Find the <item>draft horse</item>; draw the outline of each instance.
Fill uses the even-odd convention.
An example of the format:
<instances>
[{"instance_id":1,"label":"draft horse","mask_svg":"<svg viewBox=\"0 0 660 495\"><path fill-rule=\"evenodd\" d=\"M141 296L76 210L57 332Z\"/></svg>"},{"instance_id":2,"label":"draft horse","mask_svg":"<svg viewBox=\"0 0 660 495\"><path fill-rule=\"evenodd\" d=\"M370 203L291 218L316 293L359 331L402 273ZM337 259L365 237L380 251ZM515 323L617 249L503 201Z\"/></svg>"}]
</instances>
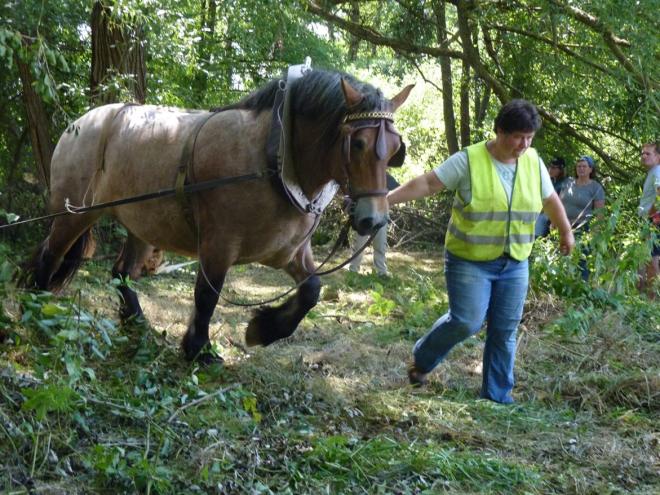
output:
<instances>
[{"instance_id":1,"label":"draft horse","mask_svg":"<svg viewBox=\"0 0 660 495\"><path fill-rule=\"evenodd\" d=\"M301 211L282 190L281 182L265 173L268 168L267 145L273 122L278 120L277 93L282 90L282 80L274 80L239 102L211 112L191 111L153 106L113 104L92 109L69 127L59 140L51 163L50 211L59 211L67 201L73 205L98 204L173 187L182 163L186 163L185 182L191 185L216 178L258 174L263 178L224 185L187 196L188 208L174 196L57 217L26 269L33 287L57 292L72 278L90 241L90 229L102 214L112 214L128 231L128 237L113 268L113 275L121 280L140 278L140 269L152 246L200 259L195 289L193 314L181 345L187 359L214 360L208 349L209 337L208 327L228 270L234 265L256 262L285 270L300 285L295 293L281 305L258 309L245 330L247 345L267 345L292 334L303 317L318 301L320 289L309 241L320 214ZM308 198L314 198L333 180L355 201L351 225L361 234L369 234L387 222L386 166L402 164L405 145L393 125L392 113L404 102L413 86L408 86L388 101L381 91L346 74L314 70L286 85L290 100L290 158L300 188ZM127 283L121 283L121 318L144 317L136 294Z\"/></svg>"}]
</instances>

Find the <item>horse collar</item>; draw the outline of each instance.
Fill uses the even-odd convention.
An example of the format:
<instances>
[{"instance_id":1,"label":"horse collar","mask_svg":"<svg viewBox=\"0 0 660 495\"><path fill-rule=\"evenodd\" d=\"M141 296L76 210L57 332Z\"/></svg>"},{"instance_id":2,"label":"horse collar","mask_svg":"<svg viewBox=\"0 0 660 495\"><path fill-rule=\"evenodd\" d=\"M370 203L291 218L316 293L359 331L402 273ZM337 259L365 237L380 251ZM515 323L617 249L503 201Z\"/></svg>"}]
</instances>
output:
<instances>
[{"instance_id":1,"label":"horse collar","mask_svg":"<svg viewBox=\"0 0 660 495\"><path fill-rule=\"evenodd\" d=\"M273 115L271 128L267 143L267 156L268 166L272 173L274 182L291 204L302 213L320 215L334 197L339 187L335 181L328 182L323 188L320 193L310 200L301 188L294 166L292 142L291 95L289 88L290 84L297 79L302 77L311 70L309 59L304 65L290 66L287 72L286 80L280 81L273 106Z\"/></svg>"}]
</instances>

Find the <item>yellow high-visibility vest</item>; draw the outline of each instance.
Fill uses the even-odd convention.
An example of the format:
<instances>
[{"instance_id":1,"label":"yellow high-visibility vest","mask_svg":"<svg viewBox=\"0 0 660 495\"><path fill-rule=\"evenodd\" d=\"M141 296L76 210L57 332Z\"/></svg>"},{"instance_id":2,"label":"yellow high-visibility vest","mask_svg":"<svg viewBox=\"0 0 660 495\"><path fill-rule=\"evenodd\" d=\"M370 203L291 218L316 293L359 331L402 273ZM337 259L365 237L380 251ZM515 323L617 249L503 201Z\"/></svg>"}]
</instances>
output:
<instances>
[{"instance_id":1,"label":"yellow high-visibility vest","mask_svg":"<svg viewBox=\"0 0 660 495\"><path fill-rule=\"evenodd\" d=\"M499 176L484 141L466 148L467 153L472 197L469 204L465 204L457 192L455 196L451 216L445 240L445 246L448 251L461 258L476 261L494 260L506 252L514 259L521 260L528 258L534 241L535 223L542 208L541 183L538 153L531 147L518 159L514 178L510 204Z\"/></svg>"}]
</instances>

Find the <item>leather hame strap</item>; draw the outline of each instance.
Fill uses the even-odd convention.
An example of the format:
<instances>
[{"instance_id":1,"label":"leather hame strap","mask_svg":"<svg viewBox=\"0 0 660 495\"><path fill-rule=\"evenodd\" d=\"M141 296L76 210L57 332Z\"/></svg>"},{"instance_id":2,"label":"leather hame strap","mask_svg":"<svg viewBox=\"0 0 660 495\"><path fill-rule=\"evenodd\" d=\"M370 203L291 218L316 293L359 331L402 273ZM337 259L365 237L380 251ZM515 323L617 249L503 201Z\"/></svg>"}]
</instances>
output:
<instances>
[{"instance_id":1,"label":"leather hame strap","mask_svg":"<svg viewBox=\"0 0 660 495\"><path fill-rule=\"evenodd\" d=\"M203 127L217 112L210 112L195 122L191 131L187 138L182 150L176 177L175 182L175 197L181 208L189 228L193 234L197 234L197 225L194 218L194 214L189 195L186 193L185 186L194 181L193 177L194 149L199 133Z\"/></svg>"}]
</instances>

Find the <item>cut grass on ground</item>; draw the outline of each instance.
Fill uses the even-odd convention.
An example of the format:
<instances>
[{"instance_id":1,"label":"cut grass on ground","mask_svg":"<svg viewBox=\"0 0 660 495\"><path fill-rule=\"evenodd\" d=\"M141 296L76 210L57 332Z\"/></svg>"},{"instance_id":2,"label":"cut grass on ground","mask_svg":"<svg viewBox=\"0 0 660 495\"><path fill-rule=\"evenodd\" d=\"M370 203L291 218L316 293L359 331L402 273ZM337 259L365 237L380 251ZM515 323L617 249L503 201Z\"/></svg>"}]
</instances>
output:
<instances>
[{"instance_id":1,"label":"cut grass on ground","mask_svg":"<svg viewBox=\"0 0 660 495\"><path fill-rule=\"evenodd\" d=\"M210 325L214 344L226 365L204 368L185 362L178 347L190 314L195 266L136 282L149 324L120 326L116 318L117 298L107 281L107 263L87 264L63 298L9 294L5 306L16 323L0 348L0 489L8 493L433 493L658 493L658 392L658 327L632 329L611 312L585 335L564 335L549 324L561 314L561 303L546 295L531 294L520 333L515 406L504 406L478 399L483 336L464 342L431 376L429 387L414 390L406 383L405 372L412 345L447 307L441 259L437 253L388 253L391 279L341 272L325 278L321 301L291 338L266 348L244 348L243 334L251 312L221 303ZM283 273L251 266L232 270L225 287L227 296L241 301L268 298L291 284ZM16 309L20 298L24 316Z\"/></svg>"}]
</instances>

